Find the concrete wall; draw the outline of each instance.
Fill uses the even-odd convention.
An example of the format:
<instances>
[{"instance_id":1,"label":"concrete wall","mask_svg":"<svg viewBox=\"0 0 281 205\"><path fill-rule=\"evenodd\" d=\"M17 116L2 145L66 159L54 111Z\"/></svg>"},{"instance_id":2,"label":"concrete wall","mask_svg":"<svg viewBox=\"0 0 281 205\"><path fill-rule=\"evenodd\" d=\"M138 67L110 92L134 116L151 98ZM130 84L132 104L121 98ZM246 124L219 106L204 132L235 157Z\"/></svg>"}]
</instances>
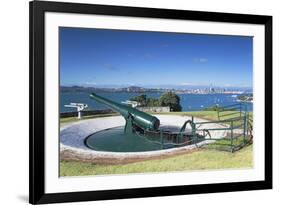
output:
<instances>
[{"instance_id":1,"label":"concrete wall","mask_svg":"<svg viewBox=\"0 0 281 205\"><path fill-rule=\"evenodd\" d=\"M138 110L145 112L158 112L156 113L165 112L170 112L170 107L166 106L168 107L137 107ZM92 110L80 111L82 112L82 116L86 116L93 115L102 114L117 113L109 109L106 109L102 110ZM76 111L72 112L68 112L60 113L60 117L62 118L67 117L76 117L78 116L78 112Z\"/></svg>"},{"instance_id":2,"label":"concrete wall","mask_svg":"<svg viewBox=\"0 0 281 205\"><path fill-rule=\"evenodd\" d=\"M170 108L169 106L165 107L160 107L154 106L156 107L135 107L139 110L145 112L159 112L157 113L164 112L170 112Z\"/></svg>"},{"instance_id":3,"label":"concrete wall","mask_svg":"<svg viewBox=\"0 0 281 205\"><path fill-rule=\"evenodd\" d=\"M82 116L86 116L93 115L102 114L115 113L115 112L109 109L104 109L106 110L93 110L81 111ZM70 112L60 113L60 117L76 117L78 116L78 112L74 111L76 112Z\"/></svg>"}]
</instances>

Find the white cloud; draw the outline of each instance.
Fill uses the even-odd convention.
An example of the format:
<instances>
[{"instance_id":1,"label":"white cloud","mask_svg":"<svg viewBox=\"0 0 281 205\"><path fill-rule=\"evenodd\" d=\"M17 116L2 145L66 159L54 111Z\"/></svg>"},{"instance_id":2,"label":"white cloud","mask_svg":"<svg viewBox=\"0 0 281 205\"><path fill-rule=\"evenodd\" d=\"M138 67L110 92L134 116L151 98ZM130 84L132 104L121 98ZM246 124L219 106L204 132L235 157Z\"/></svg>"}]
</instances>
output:
<instances>
[{"instance_id":1,"label":"white cloud","mask_svg":"<svg viewBox=\"0 0 281 205\"><path fill-rule=\"evenodd\" d=\"M208 59L206 58L194 58L194 62L199 63L204 63L208 62Z\"/></svg>"},{"instance_id":2,"label":"white cloud","mask_svg":"<svg viewBox=\"0 0 281 205\"><path fill-rule=\"evenodd\" d=\"M97 83L93 82L85 82L86 85L97 85Z\"/></svg>"},{"instance_id":3,"label":"white cloud","mask_svg":"<svg viewBox=\"0 0 281 205\"><path fill-rule=\"evenodd\" d=\"M186 86L203 86L207 84L205 83L191 82L184 82L179 85Z\"/></svg>"}]
</instances>

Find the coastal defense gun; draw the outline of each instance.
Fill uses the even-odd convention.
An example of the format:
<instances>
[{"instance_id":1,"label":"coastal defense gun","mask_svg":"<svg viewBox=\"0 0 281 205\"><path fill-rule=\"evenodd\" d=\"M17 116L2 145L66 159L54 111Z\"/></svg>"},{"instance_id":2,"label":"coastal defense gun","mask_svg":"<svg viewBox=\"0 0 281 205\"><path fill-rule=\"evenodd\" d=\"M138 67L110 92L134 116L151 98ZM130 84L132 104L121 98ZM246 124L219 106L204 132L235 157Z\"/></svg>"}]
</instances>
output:
<instances>
[{"instance_id":1,"label":"coastal defense gun","mask_svg":"<svg viewBox=\"0 0 281 205\"><path fill-rule=\"evenodd\" d=\"M98 102L107 106L113 110L119 113L125 118L126 122L125 128L125 132L129 133L133 132L134 127L137 127L143 129L143 130L156 131L158 130L160 123L159 119L152 115L148 114L130 106L118 103L105 98L98 95L94 93L93 92L90 96L90 97Z\"/></svg>"}]
</instances>

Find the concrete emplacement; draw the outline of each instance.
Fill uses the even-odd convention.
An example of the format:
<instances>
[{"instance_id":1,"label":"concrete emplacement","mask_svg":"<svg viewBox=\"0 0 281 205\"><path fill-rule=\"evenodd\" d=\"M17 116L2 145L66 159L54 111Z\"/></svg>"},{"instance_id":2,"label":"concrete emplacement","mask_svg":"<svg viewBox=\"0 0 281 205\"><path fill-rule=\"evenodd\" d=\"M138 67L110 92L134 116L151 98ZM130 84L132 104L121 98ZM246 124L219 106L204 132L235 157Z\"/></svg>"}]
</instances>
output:
<instances>
[{"instance_id":1,"label":"concrete emplacement","mask_svg":"<svg viewBox=\"0 0 281 205\"><path fill-rule=\"evenodd\" d=\"M144 160L146 159L161 158L166 156L170 156L188 152L197 148L197 147L207 143L212 143L216 139L222 138L227 136L227 130L214 130L210 131L213 140L205 140L196 144L187 145L180 147L154 151L136 152L119 152L97 151L87 147L84 142L88 136L100 131L111 128L125 125L125 119L121 116L114 116L112 117L103 117L76 122L70 125L62 126L60 129L60 160L70 160L87 162L98 163L111 164L126 163ZM181 125L186 121L192 118L188 116L166 115L163 114L159 115L153 115L161 121L160 128L177 127L179 131L180 129L179 125ZM225 128L226 125L215 123L209 124L202 124L199 129L221 128ZM194 122L206 122L206 119L194 118Z\"/></svg>"}]
</instances>

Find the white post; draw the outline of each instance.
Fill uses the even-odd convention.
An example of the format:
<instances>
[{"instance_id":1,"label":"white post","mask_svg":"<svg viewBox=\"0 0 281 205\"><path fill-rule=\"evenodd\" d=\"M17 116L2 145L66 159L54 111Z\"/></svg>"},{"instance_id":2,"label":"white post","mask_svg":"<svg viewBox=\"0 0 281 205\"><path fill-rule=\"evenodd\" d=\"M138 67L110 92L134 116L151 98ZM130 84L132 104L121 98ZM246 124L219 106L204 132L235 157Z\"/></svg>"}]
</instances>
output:
<instances>
[{"instance_id":1,"label":"white post","mask_svg":"<svg viewBox=\"0 0 281 205\"><path fill-rule=\"evenodd\" d=\"M88 107L88 105L87 104L79 103L70 103L70 105L64 105L65 107L69 107L76 108L78 113L78 114L77 118L80 119L81 119L82 115L81 111Z\"/></svg>"}]
</instances>

